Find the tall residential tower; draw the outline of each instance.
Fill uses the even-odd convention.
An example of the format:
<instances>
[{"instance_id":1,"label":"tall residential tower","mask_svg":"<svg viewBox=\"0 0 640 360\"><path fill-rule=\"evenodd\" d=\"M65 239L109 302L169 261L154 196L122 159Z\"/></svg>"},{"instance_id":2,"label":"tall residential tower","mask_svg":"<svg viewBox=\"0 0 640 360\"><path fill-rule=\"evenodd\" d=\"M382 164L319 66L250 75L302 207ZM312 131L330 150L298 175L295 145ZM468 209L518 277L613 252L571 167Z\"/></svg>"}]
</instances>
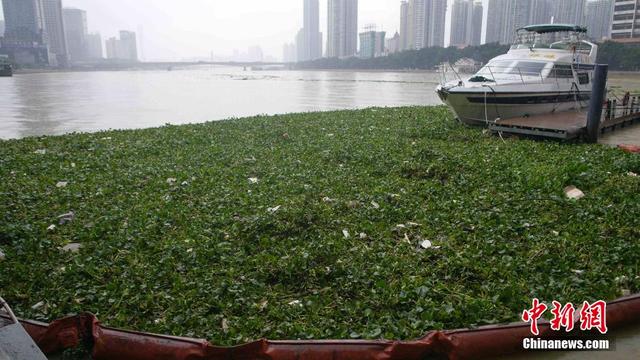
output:
<instances>
[{"instance_id":1,"label":"tall residential tower","mask_svg":"<svg viewBox=\"0 0 640 360\"><path fill-rule=\"evenodd\" d=\"M62 0L43 0L43 11L47 42L48 43L50 52L53 56L51 56L50 60L51 65L64 67L68 65L68 58L69 56L65 34L62 10Z\"/></svg>"},{"instance_id":2,"label":"tall residential tower","mask_svg":"<svg viewBox=\"0 0 640 360\"><path fill-rule=\"evenodd\" d=\"M2 0L5 23L5 31L1 46L0 53L8 55L15 62L22 65L34 65L38 66L49 65L49 53L46 38L46 31L44 15L44 5L42 0Z\"/></svg>"},{"instance_id":3,"label":"tall residential tower","mask_svg":"<svg viewBox=\"0 0 640 360\"><path fill-rule=\"evenodd\" d=\"M447 0L409 0L407 8L407 35L406 37L408 49L418 49L437 46L444 47L445 28L447 5Z\"/></svg>"},{"instance_id":4,"label":"tall residential tower","mask_svg":"<svg viewBox=\"0 0 640 360\"><path fill-rule=\"evenodd\" d=\"M593 39L597 41L610 38L611 36L611 30L613 15L613 0L595 0L587 3L586 12L586 24L588 31L588 35Z\"/></svg>"},{"instance_id":5,"label":"tall residential tower","mask_svg":"<svg viewBox=\"0 0 640 360\"><path fill-rule=\"evenodd\" d=\"M611 36L613 40L621 42L640 42L640 4L636 1L629 1L615 0L614 7L614 12Z\"/></svg>"},{"instance_id":6,"label":"tall residential tower","mask_svg":"<svg viewBox=\"0 0 640 360\"><path fill-rule=\"evenodd\" d=\"M345 58L355 56L357 51L358 33L358 0L328 0L328 25L327 48L327 57L332 57Z\"/></svg>"},{"instance_id":7,"label":"tall residential tower","mask_svg":"<svg viewBox=\"0 0 640 360\"><path fill-rule=\"evenodd\" d=\"M296 45L298 53L298 61L305 61L314 60L322 57L322 34L319 29L319 0L304 0L304 13L303 26L297 38Z\"/></svg>"},{"instance_id":8,"label":"tall residential tower","mask_svg":"<svg viewBox=\"0 0 640 360\"><path fill-rule=\"evenodd\" d=\"M63 8L64 28L69 54L70 62L79 62L87 59L87 51L86 38L88 33L87 26L87 16L84 10L73 8Z\"/></svg>"}]
</instances>

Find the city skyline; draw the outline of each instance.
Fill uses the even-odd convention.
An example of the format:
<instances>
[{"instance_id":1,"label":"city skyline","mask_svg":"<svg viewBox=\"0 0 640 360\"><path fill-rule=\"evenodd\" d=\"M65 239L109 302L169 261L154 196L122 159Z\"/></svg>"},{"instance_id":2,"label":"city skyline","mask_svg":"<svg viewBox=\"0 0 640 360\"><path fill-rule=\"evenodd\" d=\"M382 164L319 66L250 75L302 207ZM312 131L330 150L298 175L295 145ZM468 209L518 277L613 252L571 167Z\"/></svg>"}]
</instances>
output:
<instances>
[{"instance_id":1,"label":"city skyline","mask_svg":"<svg viewBox=\"0 0 640 360\"><path fill-rule=\"evenodd\" d=\"M270 61L281 60L283 53L283 45L295 44L300 36L305 35L308 40L310 33L302 34L304 27L303 5L311 3L319 3L318 28L321 38L321 54L326 57L328 48L328 0L305 1L301 0L283 0L296 5L286 9L281 6L273 6L269 15L262 18L277 19L276 13L284 14L298 8L297 13L285 22L273 21L266 27L261 27L260 23L245 27L247 32L257 29L262 30L263 36L256 38L247 38L232 43L223 48L215 46L216 39L228 44L230 38L236 38L241 35L230 31L220 34L221 39L206 32L192 31L191 36L177 41L178 47L170 47L171 41L180 32L160 38L158 29L138 22L151 16L133 17L141 12L141 4L149 0L143 0L133 3L128 2L119 8L112 5L122 2L118 0L110 1L107 7L111 11L97 13L96 9L106 6L94 0L61 0L64 8L78 8L86 11L89 24L88 34L97 33L105 40L118 35L121 29L133 30L137 28L139 34L144 29L145 37L139 36L139 52L147 54L146 60L192 60L201 59L230 60L250 48L260 47L264 59ZM410 24L401 24L401 0L368 0L360 2L358 8L357 35L364 31L364 25L375 24L380 31L385 31L390 37L397 31L400 35L400 48L404 48L403 44L410 40L430 46L466 45L451 43L451 16L454 0L442 0L447 2L443 31L440 40L428 39L408 39L402 29ZM542 0L524 0L517 3L530 4L530 17L526 19L518 17L521 12L515 9L514 24L537 22L532 20L545 18L552 12L558 14L555 22L578 22L573 20L580 18L587 22L586 11L589 8L584 0L574 0L552 1L553 6L540 6L550 1ZM469 32L466 28L465 43L472 44L489 42L497 40L488 36L490 29L489 22L495 25L502 25L502 37L499 42L509 42L512 36L512 22L493 22L487 16L492 3L516 3L508 0L477 0L473 3L482 4L481 31L473 31L473 38L469 38ZM237 14L225 5L218 9L228 8L230 12L229 19L245 15L247 22L264 9L263 4L245 11L241 11ZM294 26L294 30L277 36L283 36L283 42L267 36L278 30L271 27ZM408 3L425 4L425 8L438 0L416 0ZM111 29L105 29L104 22L116 16L120 21L110 22ZM191 42L208 36L212 41L200 41L196 46ZM585 16L572 18L570 14L585 13ZM258 4L253 0L244 0L242 4ZM192 50L180 51L180 47L188 47L193 45ZM166 10L164 19L173 20ZM474 20L473 29L478 29L478 20ZM198 4L202 0L190 0L190 4ZM433 36L426 29L423 36ZM318 50L314 50L315 55L310 57L317 57ZM178 18L172 26L181 22ZM477 19L477 14L475 10L473 18ZM220 4L210 4L214 8ZM247 25L239 21L237 25ZM421 48L415 43L414 48ZM502 10L510 8L505 5ZM186 28L181 31L194 30ZM158 42L164 45L158 47Z\"/></svg>"},{"instance_id":2,"label":"city skyline","mask_svg":"<svg viewBox=\"0 0 640 360\"><path fill-rule=\"evenodd\" d=\"M277 5L270 5L264 1L244 0L229 4L216 1L200 0L187 0L183 2L164 0L140 0L133 2L125 0L112 0L108 2L100 0L63 0L63 6L86 10L89 24L89 33L101 33L103 40L118 35L120 30L125 29L135 31L144 28L144 39L141 45L144 49L146 60L181 60L191 58L211 58L211 51L216 56L231 56L235 50L246 51L249 47L257 45L262 47L266 56L281 58L283 44L294 42L297 33L303 26L303 0L280 0ZM364 30L364 24L376 24L379 30L392 34L400 30L400 0L366 0L359 3L358 33ZM323 34L323 48L326 52L327 34L327 0L320 0L320 30Z\"/></svg>"}]
</instances>

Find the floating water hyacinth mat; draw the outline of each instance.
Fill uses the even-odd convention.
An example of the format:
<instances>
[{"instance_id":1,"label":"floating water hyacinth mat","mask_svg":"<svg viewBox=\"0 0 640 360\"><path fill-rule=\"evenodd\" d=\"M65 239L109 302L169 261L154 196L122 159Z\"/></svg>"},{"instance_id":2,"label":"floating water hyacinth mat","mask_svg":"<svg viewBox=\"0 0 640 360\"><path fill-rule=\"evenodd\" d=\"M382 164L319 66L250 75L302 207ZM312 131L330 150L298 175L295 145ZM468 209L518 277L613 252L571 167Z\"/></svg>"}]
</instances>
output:
<instances>
[{"instance_id":1,"label":"floating water hyacinth mat","mask_svg":"<svg viewBox=\"0 0 640 360\"><path fill-rule=\"evenodd\" d=\"M534 296L548 302L608 300L640 291L640 177L640 157L603 146L499 138L456 123L446 108L419 107L298 114L240 119L196 125L0 141L0 249L6 257L0 263L0 290L19 316L46 321L85 311L93 312L107 325L151 332L203 338L224 346L261 338L286 339L368 338L411 339L433 329L470 327L518 320ZM568 185L580 189L585 197L570 201L563 192Z\"/></svg>"}]
</instances>

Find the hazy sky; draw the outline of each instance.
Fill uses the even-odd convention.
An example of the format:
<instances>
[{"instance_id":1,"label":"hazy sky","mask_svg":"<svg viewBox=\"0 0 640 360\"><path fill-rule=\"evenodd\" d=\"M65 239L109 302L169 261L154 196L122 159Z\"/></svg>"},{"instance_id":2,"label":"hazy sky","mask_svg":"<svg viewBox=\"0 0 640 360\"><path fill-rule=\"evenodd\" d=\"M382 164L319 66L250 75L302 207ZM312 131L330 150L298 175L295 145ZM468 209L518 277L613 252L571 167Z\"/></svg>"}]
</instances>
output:
<instances>
[{"instance_id":1,"label":"hazy sky","mask_svg":"<svg viewBox=\"0 0 640 360\"><path fill-rule=\"evenodd\" d=\"M303 0L62 0L65 7L76 7L86 10L88 15L89 31L102 33L103 39L116 35L120 29L142 32L143 56L145 60L178 60L197 57L209 57L212 52L219 56L231 54L235 48L244 52L249 46L260 45L266 54L278 58L282 57L282 47L285 42L292 42L298 30L302 25ZM399 27L400 0L359 0L359 29L363 28L365 24L374 23L392 35ZM320 0L321 16L321 31L326 34L326 24L327 0Z\"/></svg>"}]
</instances>

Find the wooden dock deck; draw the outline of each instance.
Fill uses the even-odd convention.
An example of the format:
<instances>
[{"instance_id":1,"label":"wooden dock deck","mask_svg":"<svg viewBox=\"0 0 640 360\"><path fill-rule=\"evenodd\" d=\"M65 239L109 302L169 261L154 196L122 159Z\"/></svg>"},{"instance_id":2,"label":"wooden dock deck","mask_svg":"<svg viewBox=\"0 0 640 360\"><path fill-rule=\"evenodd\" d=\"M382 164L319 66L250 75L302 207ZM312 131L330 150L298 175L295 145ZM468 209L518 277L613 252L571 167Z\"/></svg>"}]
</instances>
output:
<instances>
[{"instance_id":1,"label":"wooden dock deck","mask_svg":"<svg viewBox=\"0 0 640 360\"><path fill-rule=\"evenodd\" d=\"M580 137L586 133L587 119L587 112L586 111L572 111L526 117L498 120L489 126L490 131L512 134L546 137L568 140ZM600 133L602 134L627 127L637 122L640 122L640 112L633 112L609 117L603 116L603 120L600 127Z\"/></svg>"}]
</instances>

